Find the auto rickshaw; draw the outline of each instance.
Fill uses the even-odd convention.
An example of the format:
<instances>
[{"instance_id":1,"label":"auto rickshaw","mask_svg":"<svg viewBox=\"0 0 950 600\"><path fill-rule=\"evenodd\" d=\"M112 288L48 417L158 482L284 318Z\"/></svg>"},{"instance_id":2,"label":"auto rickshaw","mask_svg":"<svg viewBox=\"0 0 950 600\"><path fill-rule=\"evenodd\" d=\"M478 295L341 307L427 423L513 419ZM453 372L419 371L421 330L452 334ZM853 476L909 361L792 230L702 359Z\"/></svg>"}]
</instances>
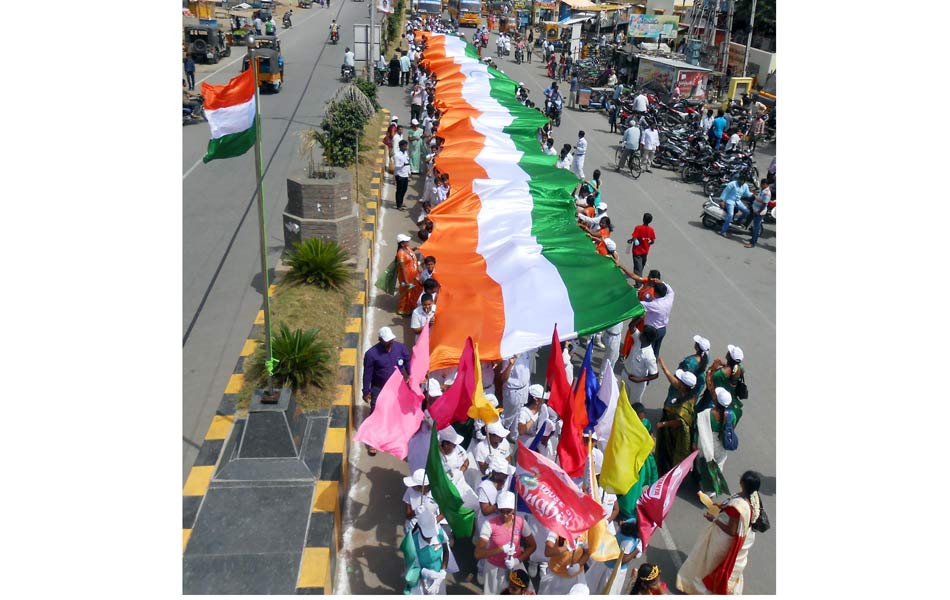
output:
<instances>
[{"instance_id":1,"label":"auto rickshaw","mask_svg":"<svg viewBox=\"0 0 950 600\"><path fill-rule=\"evenodd\" d=\"M283 60L278 50L267 48L260 48L254 51L258 63L257 84L261 92L268 91L275 93L279 93L283 78ZM249 57L244 56L241 71L243 72L247 70L251 67Z\"/></svg>"}]
</instances>

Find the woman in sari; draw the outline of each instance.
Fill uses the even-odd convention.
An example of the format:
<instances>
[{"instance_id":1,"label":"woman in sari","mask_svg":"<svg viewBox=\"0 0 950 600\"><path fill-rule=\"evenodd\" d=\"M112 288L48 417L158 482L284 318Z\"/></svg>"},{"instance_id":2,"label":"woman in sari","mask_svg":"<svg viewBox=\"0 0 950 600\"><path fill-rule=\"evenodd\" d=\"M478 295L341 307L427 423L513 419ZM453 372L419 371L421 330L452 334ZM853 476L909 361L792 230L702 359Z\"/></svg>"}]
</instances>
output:
<instances>
[{"instance_id":1,"label":"woman in sari","mask_svg":"<svg viewBox=\"0 0 950 600\"><path fill-rule=\"evenodd\" d=\"M404 317L408 317L416 307L418 299L422 291L422 287L419 281L419 269L415 253L409 244L411 238L404 234L397 234L397 241L396 264L397 269L398 297L397 315Z\"/></svg>"},{"instance_id":2,"label":"woman in sari","mask_svg":"<svg viewBox=\"0 0 950 600\"><path fill-rule=\"evenodd\" d=\"M657 363L671 384L664 404L662 418L656 425L656 459L659 472L666 473L677 465L692 452L692 429L694 418L695 389L698 378L691 372L677 369L675 374L670 372L660 356Z\"/></svg>"},{"instance_id":3,"label":"woman in sari","mask_svg":"<svg viewBox=\"0 0 950 600\"><path fill-rule=\"evenodd\" d=\"M699 450L693 467L699 478L702 491L711 495L730 493L722 472L728 453L722 442L723 423L729 417L734 428L736 420L734 413L728 409L732 402L731 394L723 388L712 386L711 375L707 374L707 384L717 399L716 406L696 413L696 433L694 443Z\"/></svg>"},{"instance_id":4,"label":"woman in sari","mask_svg":"<svg viewBox=\"0 0 950 600\"><path fill-rule=\"evenodd\" d=\"M743 572L747 562L748 552L756 537L750 526L759 518L761 506L758 491L761 484L761 476L753 471L746 471L740 479L740 492L732 496L718 506L718 515L707 512L703 515L710 523L697 542L677 574L676 587L682 592L689 594L743 594Z\"/></svg>"},{"instance_id":5,"label":"woman in sari","mask_svg":"<svg viewBox=\"0 0 950 600\"><path fill-rule=\"evenodd\" d=\"M693 373L697 379L697 384L693 391L698 404L702 398L706 388L705 373L709 365L709 360L708 353L711 346L709 340L699 335L693 336L694 346L694 353L682 359L677 368L686 371Z\"/></svg>"},{"instance_id":6,"label":"woman in sari","mask_svg":"<svg viewBox=\"0 0 950 600\"><path fill-rule=\"evenodd\" d=\"M735 392L736 385L745 372L741 364L743 353L739 346L727 345L727 352L725 360L719 358L715 359L709 369L712 373L713 384L708 385L707 392L697 406L697 412L714 405L716 399L710 392L717 387L721 387L730 393L734 401L733 409L736 415L736 421L740 420L742 413L742 402L737 400Z\"/></svg>"},{"instance_id":7,"label":"woman in sari","mask_svg":"<svg viewBox=\"0 0 950 600\"><path fill-rule=\"evenodd\" d=\"M422 157L423 142L422 137L423 132L417 119L412 119L410 128L407 134L407 138L409 142L409 148L410 168L412 174L419 174Z\"/></svg>"}]
</instances>

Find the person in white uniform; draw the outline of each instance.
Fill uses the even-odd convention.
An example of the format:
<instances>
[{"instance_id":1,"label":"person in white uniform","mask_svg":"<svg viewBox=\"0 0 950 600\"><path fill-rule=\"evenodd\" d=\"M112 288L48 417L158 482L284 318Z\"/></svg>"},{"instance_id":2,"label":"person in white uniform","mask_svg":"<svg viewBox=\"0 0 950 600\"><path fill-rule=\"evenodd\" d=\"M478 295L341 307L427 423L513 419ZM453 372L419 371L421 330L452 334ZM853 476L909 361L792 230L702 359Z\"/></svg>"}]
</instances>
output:
<instances>
[{"instance_id":1,"label":"person in white uniform","mask_svg":"<svg viewBox=\"0 0 950 600\"><path fill-rule=\"evenodd\" d=\"M550 411L546 404L547 397L542 386L538 384L533 384L528 387L528 401L520 410L517 419L517 426L518 438L526 447L530 447L541 426L548 418Z\"/></svg>"},{"instance_id":2,"label":"person in white uniform","mask_svg":"<svg viewBox=\"0 0 950 600\"><path fill-rule=\"evenodd\" d=\"M417 515L427 510L436 515L440 524L448 524L437 503L431 494L425 470L420 468L413 472L411 476L404 477L403 481L407 488L402 499L405 507L405 515L406 519L404 526L407 534L413 530L417 523Z\"/></svg>"},{"instance_id":3,"label":"person in white uniform","mask_svg":"<svg viewBox=\"0 0 950 600\"><path fill-rule=\"evenodd\" d=\"M478 507L477 495L465 478L464 474L471 466L468 453L460 446L464 438L450 426L438 431L442 463L447 474L457 489L465 507L474 510Z\"/></svg>"},{"instance_id":4,"label":"person in white uniform","mask_svg":"<svg viewBox=\"0 0 950 600\"><path fill-rule=\"evenodd\" d=\"M651 326L645 325L642 332L634 329L632 333L634 343L629 354L624 362L624 375L630 388L629 401L633 404L641 402L648 383L658 378L658 367L652 345L655 338L656 330Z\"/></svg>"},{"instance_id":5,"label":"person in white uniform","mask_svg":"<svg viewBox=\"0 0 950 600\"><path fill-rule=\"evenodd\" d=\"M510 439L517 439L517 421L520 413L521 407L525 405L528 399L528 388L531 376L530 365L530 353L525 352L509 358L499 376L500 380L503 384L503 391L502 402L503 408L502 423L510 433Z\"/></svg>"}]
</instances>

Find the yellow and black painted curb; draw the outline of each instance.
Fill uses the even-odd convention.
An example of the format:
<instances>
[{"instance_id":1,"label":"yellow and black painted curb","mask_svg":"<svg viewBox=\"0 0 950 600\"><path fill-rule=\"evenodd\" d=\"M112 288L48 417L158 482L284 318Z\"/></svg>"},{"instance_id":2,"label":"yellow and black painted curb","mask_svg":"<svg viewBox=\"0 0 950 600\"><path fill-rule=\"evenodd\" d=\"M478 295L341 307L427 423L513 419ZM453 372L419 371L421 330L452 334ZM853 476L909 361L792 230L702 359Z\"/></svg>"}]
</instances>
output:
<instances>
[{"instance_id":1,"label":"yellow and black painted curb","mask_svg":"<svg viewBox=\"0 0 950 600\"><path fill-rule=\"evenodd\" d=\"M339 360L337 394L332 407L319 412L327 412L329 417L323 444L323 454L320 469L314 487L309 521L296 584L296 594L332 594L332 582L336 571L338 554L342 547L342 511L349 487L348 448L352 436L353 406L362 399L357 362L361 354L362 338L376 241L377 217L381 201L385 162L385 146L381 143L389 123L389 110L382 109L385 118L380 133L370 193L366 200L366 209L362 227L362 237L368 241L368 258L361 272L354 273L358 294L349 308ZM183 488L183 554L186 548L200 508L235 422L237 399L244 383L245 360L252 355L263 333L264 315L260 309L227 384L221 401ZM272 296L275 286L271 285L267 293Z\"/></svg>"},{"instance_id":2,"label":"yellow and black painted curb","mask_svg":"<svg viewBox=\"0 0 950 600\"><path fill-rule=\"evenodd\" d=\"M353 433L353 409L361 400L361 383L357 364L362 354L362 337L365 320L376 241L377 217L381 203L385 149L382 141L389 123L389 110L382 109L385 119L381 129L369 196L365 199L366 209L362 227L362 237L368 241L368 252L362 275L356 278L358 292L349 309L339 364L338 396L330 411L330 418L325 440L321 471L315 486L313 503L296 588L296 594L332 594L332 583L338 564L338 557L342 547L342 525L341 518L349 486L348 450Z\"/></svg>"}]
</instances>

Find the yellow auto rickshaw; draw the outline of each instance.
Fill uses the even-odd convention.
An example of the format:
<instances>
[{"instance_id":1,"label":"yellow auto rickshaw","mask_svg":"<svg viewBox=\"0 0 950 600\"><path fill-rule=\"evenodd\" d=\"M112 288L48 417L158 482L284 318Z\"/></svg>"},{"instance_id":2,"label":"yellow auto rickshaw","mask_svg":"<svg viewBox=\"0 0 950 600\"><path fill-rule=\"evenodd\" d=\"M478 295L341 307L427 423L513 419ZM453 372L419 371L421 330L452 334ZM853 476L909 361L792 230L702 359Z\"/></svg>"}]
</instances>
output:
<instances>
[{"instance_id":1,"label":"yellow auto rickshaw","mask_svg":"<svg viewBox=\"0 0 950 600\"><path fill-rule=\"evenodd\" d=\"M267 48L260 48L253 51L258 64L257 79L258 87L261 92L268 91L275 93L279 93L283 79L283 60L278 50ZM241 72L248 70L251 67L249 57L244 56Z\"/></svg>"}]
</instances>

